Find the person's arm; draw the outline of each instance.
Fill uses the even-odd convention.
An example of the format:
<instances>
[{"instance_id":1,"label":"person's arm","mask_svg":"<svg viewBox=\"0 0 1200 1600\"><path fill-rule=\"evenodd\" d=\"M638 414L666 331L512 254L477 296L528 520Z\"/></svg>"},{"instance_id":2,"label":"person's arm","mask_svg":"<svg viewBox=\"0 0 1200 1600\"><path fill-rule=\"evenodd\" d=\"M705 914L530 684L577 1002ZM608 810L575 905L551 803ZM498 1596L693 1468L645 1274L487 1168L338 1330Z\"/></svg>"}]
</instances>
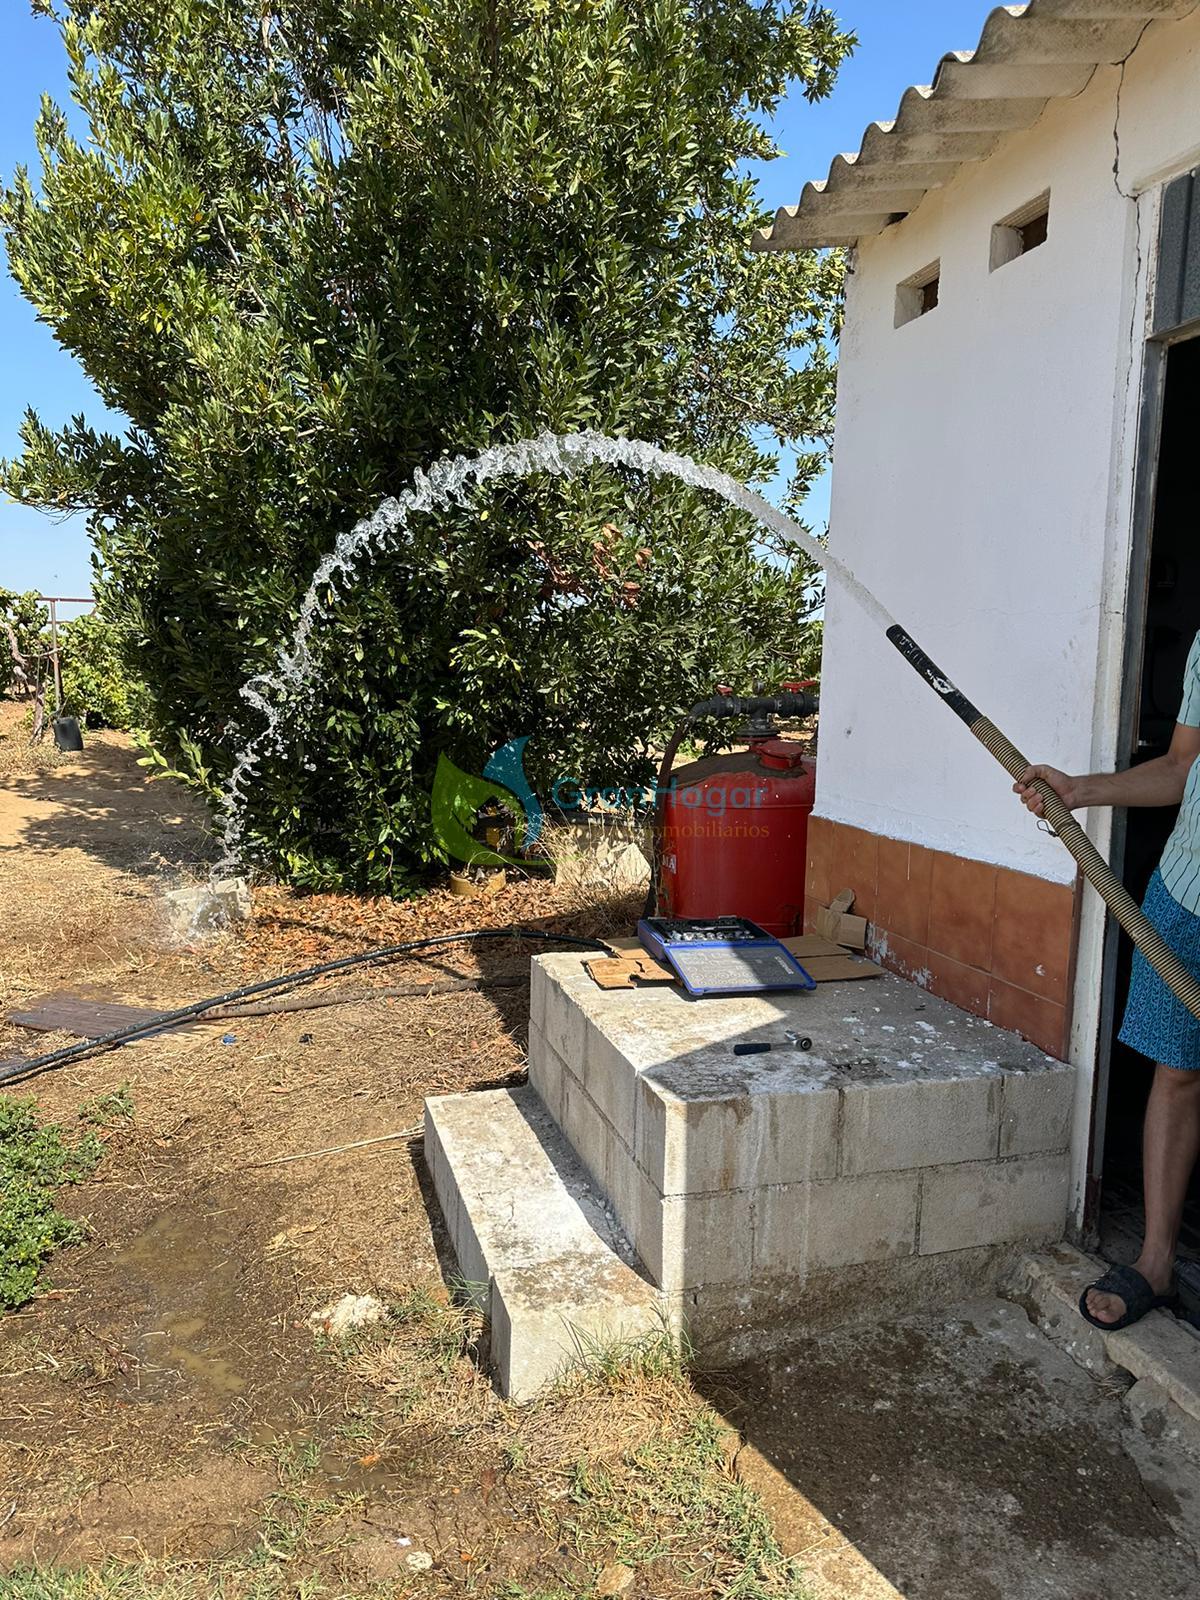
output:
<instances>
[{"instance_id":1,"label":"person's arm","mask_svg":"<svg viewBox=\"0 0 1200 1600\"><path fill-rule=\"evenodd\" d=\"M1161 807L1180 804L1192 764L1200 754L1200 728L1177 723L1168 752L1163 756L1117 773L1070 776L1048 765L1031 765L1014 785L1014 790L1030 811L1039 817L1044 814L1042 799L1030 785L1034 779L1040 779L1056 791L1070 811L1096 806Z\"/></svg>"}]
</instances>

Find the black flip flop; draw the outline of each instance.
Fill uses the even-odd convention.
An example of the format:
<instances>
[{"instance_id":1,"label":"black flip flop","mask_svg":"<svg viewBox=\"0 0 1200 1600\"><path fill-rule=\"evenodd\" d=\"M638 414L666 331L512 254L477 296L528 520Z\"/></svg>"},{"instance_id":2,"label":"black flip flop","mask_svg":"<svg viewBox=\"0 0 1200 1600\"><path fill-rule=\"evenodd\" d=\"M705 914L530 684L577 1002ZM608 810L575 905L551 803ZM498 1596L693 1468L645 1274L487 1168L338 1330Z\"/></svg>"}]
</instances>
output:
<instances>
[{"instance_id":1,"label":"black flip flop","mask_svg":"<svg viewBox=\"0 0 1200 1600\"><path fill-rule=\"evenodd\" d=\"M1174 1290L1164 1295L1157 1294L1143 1275L1129 1265L1112 1265L1099 1280L1085 1288L1080 1297L1079 1310L1086 1321L1104 1331L1114 1331L1128 1327L1139 1321L1153 1309L1175 1307L1178 1297ZM1092 1315L1087 1306L1087 1297L1092 1290L1117 1295L1125 1302L1126 1310L1123 1316L1111 1323Z\"/></svg>"}]
</instances>

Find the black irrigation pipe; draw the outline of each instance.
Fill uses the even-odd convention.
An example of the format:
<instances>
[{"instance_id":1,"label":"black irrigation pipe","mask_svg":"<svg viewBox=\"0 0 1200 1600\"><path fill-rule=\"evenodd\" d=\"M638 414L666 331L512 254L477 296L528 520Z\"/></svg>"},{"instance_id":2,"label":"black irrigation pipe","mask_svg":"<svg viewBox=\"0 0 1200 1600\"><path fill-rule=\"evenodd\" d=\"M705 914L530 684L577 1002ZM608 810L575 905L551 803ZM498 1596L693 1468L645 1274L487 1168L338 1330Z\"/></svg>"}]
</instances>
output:
<instances>
[{"instance_id":1,"label":"black irrigation pipe","mask_svg":"<svg viewBox=\"0 0 1200 1600\"><path fill-rule=\"evenodd\" d=\"M294 987L325 975L357 966L377 964L414 951L460 943L496 939L524 939L591 949L609 949L607 942L597 938L585 938L510 925L500 928L479 929L425 937L326 962L252 984L157 1015L95 1039L89 1039L33 1059L20 1061L0 1071L0 1084L21 1081L86 1056L116 1047L134 1038L203 1017L209 1011L254 996Z\"/></svg>"}]
</instances>

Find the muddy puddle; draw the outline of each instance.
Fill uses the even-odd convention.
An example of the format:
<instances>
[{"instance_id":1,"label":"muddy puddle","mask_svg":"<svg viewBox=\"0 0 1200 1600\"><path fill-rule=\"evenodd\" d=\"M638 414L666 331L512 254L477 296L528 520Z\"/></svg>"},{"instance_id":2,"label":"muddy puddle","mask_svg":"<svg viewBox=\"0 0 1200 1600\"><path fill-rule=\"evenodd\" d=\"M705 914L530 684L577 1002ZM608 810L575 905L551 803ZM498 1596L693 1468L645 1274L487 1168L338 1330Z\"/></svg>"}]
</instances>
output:
<instances>
[{"instance_id":1,"label":"muddy puddle","mask_svg":"<svg viewBox=\"0 0 1200 1600\"><path fill-rule=\"evenodd\" d=\"M231 1212L166 1212L111 1257L126 1291L121 1342L128 1366L123 1375L129 1398L146 1405L176 1401L186 1393L204 1412L225 1414L231 1442L295 1465L322 1492L380 1498L412 1477L413 1458L356 1453L353 1444L330 1449L328 1438L310 1424L309 1405L321 1372L312 1365L314 1333L302 1324L295 1305L295 1291L280 1261L264 1282L262 1255Z\"/></svg>"},{"instance_id":2,"label":"muddy puddle","mask_svg":"<svg viewBox=\"0 0 1200 1600\"><path fill-rule=\"evenodd\" d=\"M252 1354L239 1336L238 1324L245 1314L238 1290L244 1267L237 1254L237 1237L230 1213L214 1213L204 1216L164 1213L112 1257L126 1289L131 1324L125 1347L136 1363L136 1390L143 1399L157 1400L186 1377L216 1397L235 1397L247 1390Z\"/></svg>"},{"instance_id":3,"label":"muddy puddle","mask_svg":"<svg viewBox=\"0 0 1200 1600\"><path fill-rule=\"evenodd\" d=\"M293 1459L302 1469L310 1492L328 1496L355 1495L371 1500L385 1498L393 1491L410 1486L414 1473L427 1463L424 1452L355 1455L345 1453L353 1447L344 1443L341 1452L333 1449L310 1426L282 1426L272 1422L255 1422L244 1431L244 1441L249 1446L279 1459Z\"/></svg>"}]
</instances>

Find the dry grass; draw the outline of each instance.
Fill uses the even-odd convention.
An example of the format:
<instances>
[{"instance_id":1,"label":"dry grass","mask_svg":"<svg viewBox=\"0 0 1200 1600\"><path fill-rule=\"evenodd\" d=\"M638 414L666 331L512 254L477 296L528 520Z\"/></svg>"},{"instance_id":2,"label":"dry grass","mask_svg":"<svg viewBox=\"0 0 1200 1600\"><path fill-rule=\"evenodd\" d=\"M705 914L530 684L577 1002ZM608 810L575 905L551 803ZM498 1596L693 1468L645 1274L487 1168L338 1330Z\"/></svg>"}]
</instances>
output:
<instances>
[{"instance_id":1,"label":"dry grass","mask_svg":"<svg viewBox=\"0 0 1200 1600\"><path fill-rule=\"evenodd\" d=\"M99 1170L68 1202L90 1229L89 1243L54 1258L51 1293L0 1323L0 1484L0 1600L167 1600L359 1596L587 1600L604 1568L619 1560L634 1570L630 1600L798 1596L799 1581L731 1467L731 1435L693 1390L669 1341L587 1352L550 1397L524 1410L503 1404L482 1374L486 1329L446 1293L447 1250L418 1149L404 1140L266 1168L273 1158L376 1138L419 1122L425 1095L521 1081L528 991L507 987L244 1019L162 1036L33 1080L43 1114L71 1125L87 1103L106 1147ZM489 921L599 937L630 931L641 896L599 896L533 879L512 882L495 901L465 901L440 891L408 903L256 890L254 923L240 936L189 949L167 944L156 912L164 861L195 862L206 838L177 790L145 783L126 747L75 765L12 780L9 841L0 838L2 1003L61 986L147 1003L190 999L323 959ZM353 980L386 982L527 972L530 945L499 941L451 947ZM344 1291L375 1292L395 1309L387 1325L339 1350L313 1340L307 1314ZM0 1048L49 1049L59 1040L6 1030ZM415 1574L405 1558L428 1551L435 1565Z\"/></svg>"}]
</instances>

